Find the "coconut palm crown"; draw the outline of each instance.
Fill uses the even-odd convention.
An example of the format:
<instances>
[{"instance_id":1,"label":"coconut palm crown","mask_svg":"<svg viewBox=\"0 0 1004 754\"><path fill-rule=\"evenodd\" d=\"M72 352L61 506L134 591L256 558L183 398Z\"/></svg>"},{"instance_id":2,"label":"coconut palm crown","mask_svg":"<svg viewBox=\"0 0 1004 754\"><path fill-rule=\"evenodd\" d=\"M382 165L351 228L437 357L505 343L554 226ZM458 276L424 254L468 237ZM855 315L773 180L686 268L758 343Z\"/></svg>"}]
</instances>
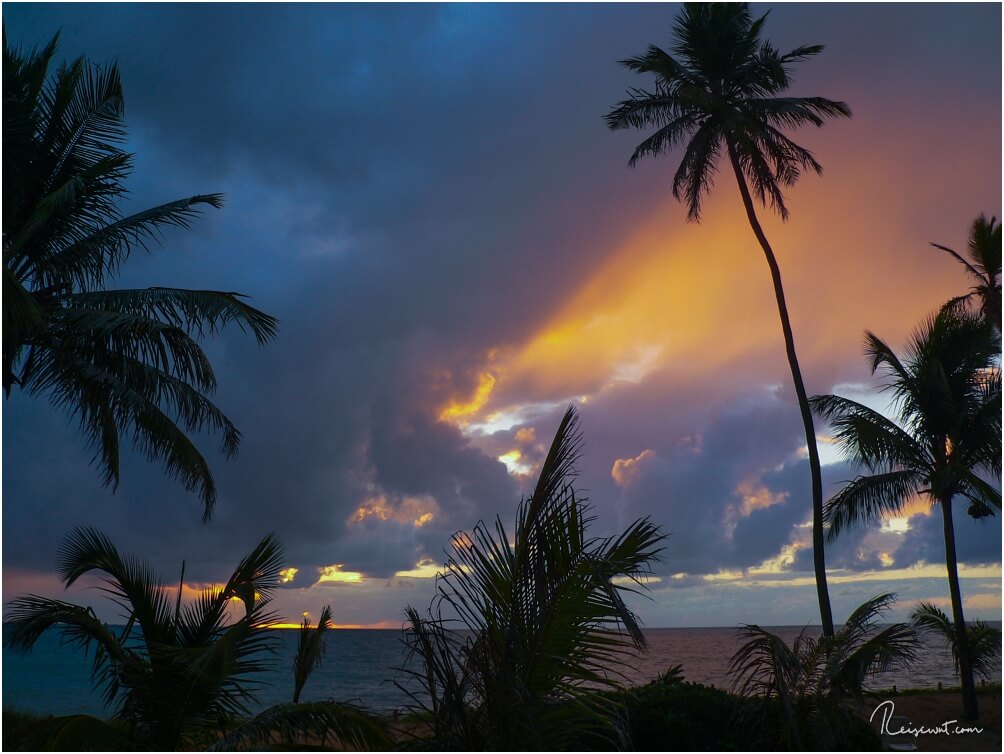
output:
<instances>
[{"instance_id":1,"label":"coconut palm crown","mask_svg":"<svg viewBox=\"0 0 1004 754\"><path fill-rule=\"evenodd\" d=\"M81 432L92 447L105 484L119 484L122 435L128 435L133 447L201 497L207 520L218 497L212 471L189 435L210 429L221 434L220 450L229 458L237 452L241 433L209 397L217 385L212 366L195 338L234 322L263 343L275 337L277 320L247 304L240 293L158 287L118 290L105 289L135 249L147 250L170 227L188 228L202 207L221 207L220 194L197 195L124 216L118 210L132 166L132 155L119 148L126 138L122 88L117 65L98 67L80 57L50 73L59 35L41 50L25 54L9 46L4 34L3 87L3 387L8 398L16 387L28 395L43 396L79 422Z\"/></svg>"},{"instance_id":2,"label":"coconut palm crown","mask_svg":"<svg viewBox=\"0 0 1004 754\"><path fill-rule=\"evenodd\" d=\"M757 218L754 197L787 219L788 213L782 189L793 185L806 169L820 174L822 167L810 152L792 141L785 131L805 125L821 126L829 118L851 116L847 104L820 97L794 97L783 94L791 84L791 67L822 52L822 45L802 46L783 54L761 37L767 15L754 19L745 3L688 3L672 28L674 45L669 52L652 45L645 54L621 62L634 72L656 76L653 90L635 89L605 117L610 129L656 129L634 149L629 165L646 156L658 156L679 148L684 153L673 180L673 195L688 205L688 220L699 221L704 197L710 193L720 160L726 156L735 176L749 222L770 270L787 356L804 429L811 477L814 570L823 632L831 636L834 630L825 572L822 514L822 481L814 427L798 359L779 268L774 252Z\"/></svg>"},{"instance_id":3,"label":"coconut palm crown","mask_svg":"<svg viewBox=\"0 0 1004 754\"><path fill-rule=\"evenodd\" d=\"M822 53L823 45L801 46L783 55L760 35L768 15L753 20L745 3L687 3L674 28L672 54L652 44L645 54L621 62L636 73L656 75L654 90L632 89L630 98L620 103L605 118L611 129L657 129L636 147L630 161L632 165L645 156L658 156L685 146L673 183L674 196L687 204L689 219L700 220L702 199L710 193L720 157L725 156L737 166L760 203L768 204L784 218L789 215L781 188L792 186L806 169L820 174L822 167L809 151L793 142L783 131L805 125L822 126L827 118L851 116L847 104L820 97L779 96L791 86L791 65Z\"/></svg>"},{"instance_id":4,"label":"coconut palm crown","mask_svg":"<svg viewBox=\"0 0 1004 754\"><path fill-rule=\"evenodd\" d=\"M972 222L967 246L968 260L950 248L936 243L930 244L947 253L963 265L971 277L973 285L969 294L957 297L948 302L948 306L972 302L976 303L985 319L996 327L998 333L1001 333L1002 302L1001 287L1002 251L1002 235L1001 226L994 217L988 219L982 214Z\"/></svg>"},{"instance_id":5,"label":"coconut palm crown","mask_svg":"<svg viewBox=\"0 0 1004 754\"><path fill-rule=\"evenodd\" d=\"M888 377L882 388L891 394L898 414L897 422L859 403L836 395L817 396L812 399L813 410L829 424L838 447L851 462L869 472L855 478L826 503L825 515L831 540L858 522L878 523L884 515L901 515L907 502L921 496L940 506L943 520L947 570L959 652L966 717L976 718L977 704L967 643L958 573L952 504L966 500L969 516L987 518L1001 508L1000 476L1002 447L1000 337L978 312L947 306L918 329L908 346L906 358L901 360L886 343L870 332L866 334L866 351L873 373L881 368Z\"/></svg>"}]
</instances>

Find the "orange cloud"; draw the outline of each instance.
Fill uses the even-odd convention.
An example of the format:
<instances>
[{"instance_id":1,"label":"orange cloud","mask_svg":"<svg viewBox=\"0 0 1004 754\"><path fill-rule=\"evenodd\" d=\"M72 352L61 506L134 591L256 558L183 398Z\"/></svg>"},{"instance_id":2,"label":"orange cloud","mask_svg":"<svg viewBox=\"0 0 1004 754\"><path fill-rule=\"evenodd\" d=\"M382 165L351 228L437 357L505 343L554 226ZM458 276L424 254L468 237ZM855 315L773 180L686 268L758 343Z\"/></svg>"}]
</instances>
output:
<instances>
[{"instance_id":1,"label":"orange cloud","mask_svg":"<svg viewBox=\"0 0 1004 754\"><path fill-rule=\"evenodd\" d=\"M317 569L319 575L316 585L329 584L355 584L363 582L364 578L364 574L360 572L344 571L344 564L334 564Z\"/></svg>"},{"instance_id":2,"label":"orange cloud","mask_svg":"<svg viewBox=\"0 0 1004 754\"><path fill-rule=\"evenodd\" d=\"M788 492L775 493L762 484L746 481L737 486L736 493L742 498L741 512L744 517L756 510L763 509L782 502L788 498Z\"/></svg>"},{"instance_id":3,"label":"orange cloud","mask_svg":"<svg viewBox=\"0 0 1004 754\"><path fill-rule=\"evenodd\" d=\"M375 495L364 500L349 518L349 524L357 524L370 519L380 521L395 521L399 523L411 523L414 527L420 528L433 520L440 509L434 498L428 495L414 496L406 496L397 501L390 500L384 495Z\"/></svg>"},{"instance_id":4,"label":"orange cloud","mask_svg":"<svg viewBox=\"0 0 1004 754\"><path fill-rule=\"evenodd\" d=\"M617 485L625 487L631 484L637 477L646 464L652 461L656 456L655 452L650 449L645 449L635 457L615 460L611 470L611 475Z\"/></svg>"},{"instance_id":5,"label":"orange cloud","mask_svg":"<svg viewBox=\"0 0 1004 754\"><path fill-rule=\"evenodd\" d=\"M536 433L534 427L523 427L516 432L515 437L516 442L523 444L530 444L536 441Z\"/></svg>"},{"instance_id":6,"label":"orange cloud","mask_svg":"<svg viewBox=\"0 0 1004 754\"><path fill-rule=\"evenodd\" d=\"M438 574L444 570L444 566L429 558L425 558L418 562L413 569L395 572L395 578L433 578Z\"/></svg>"},{"instance_id":7,"label":"orange cloud","mask_svg":"<svg viewBox=\"0 0 1004 754\"><path fill-rule=\"evenodd\" d=\"M441 421L465 424L486 404L496 384L496 377L490 372L484 372L479 375L478 382L473 394L467 400L457 399L451 400L440 412L439 417Z\"/></svg>"}]
</instances>

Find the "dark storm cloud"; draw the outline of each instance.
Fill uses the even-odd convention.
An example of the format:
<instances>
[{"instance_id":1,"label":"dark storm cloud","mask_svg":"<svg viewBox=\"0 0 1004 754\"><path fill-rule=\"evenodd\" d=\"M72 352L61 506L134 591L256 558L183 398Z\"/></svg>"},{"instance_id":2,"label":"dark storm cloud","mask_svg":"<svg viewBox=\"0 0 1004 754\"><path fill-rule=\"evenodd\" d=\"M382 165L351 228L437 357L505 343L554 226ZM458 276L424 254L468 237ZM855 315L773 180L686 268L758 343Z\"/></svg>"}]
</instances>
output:
<instances>
[{"instance_id":1,"label":"dark storm cloud","mask_svg":"<svg viewBox=\"0 0 1004 754\"><path fill-rule=\"evenodd\" d=\"M568 276L567 262L541 253L577 213L576 191L567 191L565 206L545 207L540 199L566 178L574 153L554 160L553 170L536 174L546 148L528 141L540 127L529 118L513 129L513 109L552 99L544 88L528 93L519 89L534 62L515 18L501 24L495 12L446 7L397 9L327 8L132 6L51 9L4 9L9 36L30 45L63 28L62 53L119 59L137 163L131 206L139 207L196 191L225 190L229 204L151 259L136 257L124 281L233 288L255 293L254 302L283 319L280 339L261 351L231 335L209 345L223 386L218 400L245 432L241 458L231 465L215 460L221 493L216 522L206 530L193 527L197 508L178 486L163 482L157 468L127 461L123 483L114 499L94 484L87 496L111 507L105 516L77 502L80 490L52 480L51 490L34 487L19 430L33 437L48 409L19 407L4 436L8 464L4 484L8 499L31 497L32 505L4 514L9 533L48 509L47 521L92 521L120 540L155 542L146 552L169 559L186 546L208 549L206 571L236 557L266 530L278 530L298 561L317 566L345 559L332 544L345 535L345 521L371 487L390 496L425 494L435 497L443 512L413 537L445 540L448 533L512 503L513 485L500 464L467 447L457 430L432 421L429 394L445 397L429 376L471 363L472 350L556 303L534 292ZM414 566L413 553L432 550L432 543L404 547L391 535L394 546L350 546L351 567L381 573ZM37 538L8 545L7 561L45 567L62 532L41 526ZM74 449L72 433L64 433L63 479L87 478L87 453ZM578 102L576 117L594 125L575 140L603 138L601 98ZM595 241L576 246L578 268L601 252L604 230L584 228ZM539 116L547 123L579 95L569 90ZM598 31L578 21L580 42ZM471 277L494 280L488 287L470 286ZM624 169L620 155L601 167ZM515 290L529 295L513 307ZM538 48L537 63L553 53Z\"/></svg>"},{"instance_id":2,"label":"dark storm cloud","mask_svg":"<svg viewBox=\"0 0 1004 754\"><path fill-rule=\"evenodd\" d=\"M971 566L998 563L1001 557L1001 525L999 517L974 519L966 514L967 503L956 502L953 509L956 548L958 561ZM905 534L901 552L902 564L898 559L897 565L909 565L922 562L937 564L945 562L945 545L942 513L940 507L934 506L929 516L918 515L909 518L910 528Z\"/></svg>"},{"instance_id":3,"label":"dark storm cloud","mask_svg":"<svg viewBox=\"0 0 1004 754\"><path fill-rule=\"evenodd\" d=\"M717 410L698 431L699 440L657 446L656 453L639 468L637 476L625 488L618 503L623 521L654 511L659 523L672 533L659 571L706 574L725 569L745 569L778 554L792 540L792 527L810 517L807 465L794 459L797 442L797 417L775 397L767 396L762 401ZM743 515L743 488L746 484L751 492L763 488L778 502ZM780 458L789 460L782 472L773 471Z\"/></svg>"}]
</instances>

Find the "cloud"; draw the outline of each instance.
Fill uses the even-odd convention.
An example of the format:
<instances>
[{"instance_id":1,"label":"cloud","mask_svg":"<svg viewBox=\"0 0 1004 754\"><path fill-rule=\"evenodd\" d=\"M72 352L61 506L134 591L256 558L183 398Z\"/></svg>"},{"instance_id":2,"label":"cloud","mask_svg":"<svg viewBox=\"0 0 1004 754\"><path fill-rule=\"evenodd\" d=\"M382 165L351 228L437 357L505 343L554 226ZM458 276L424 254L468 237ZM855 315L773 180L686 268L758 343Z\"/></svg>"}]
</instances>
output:
<instances>
[{"instance_id":1,"label":"cloud","mask_svg":"<svg viewBox=\"0 0 1004 754\"><path fill-rule=\"evenodd\" d=\"M616 459L611 470L611 476L618 485L622 487L627 487L641 473L646 463L655 462L656 457L655 452L650 449L645 449L633 458Z\"/></svg>"}]
</instances>

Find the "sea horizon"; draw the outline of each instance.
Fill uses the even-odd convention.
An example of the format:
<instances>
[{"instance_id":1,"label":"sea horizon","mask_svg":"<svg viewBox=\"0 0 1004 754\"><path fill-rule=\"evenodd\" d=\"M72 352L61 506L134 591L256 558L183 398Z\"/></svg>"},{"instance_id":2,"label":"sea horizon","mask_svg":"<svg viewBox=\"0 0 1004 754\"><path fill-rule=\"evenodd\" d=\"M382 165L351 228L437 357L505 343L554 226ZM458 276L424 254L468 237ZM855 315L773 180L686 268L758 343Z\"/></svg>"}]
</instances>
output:
<instances>
[{"instance_id":1,"label":"sea horizon","mask_svg":"<svg viewBox=\"0 0 1004 754\"><path fill-rule=\"evenodd\" d=\"M325 659L309 680L304 692L304 700L332 699L356 702L377 712L385 714L408 707L409 697L397 684L407 685L408 676L400 670L408 659L400 628L335 628L327 635ZM39 714L87 714L106 716L112 713L91 685L92 658L76 647L63 643L56 632L43 635L34 651L23 656L3 647L3 706ZM642 630L649 646L626 675L631 685L643 685L678 664L684 680L727 689L732 685L727 663L740 644L736 626L698 627L647 627ZM949 687L957 684L950 654L940 642L925 638L915 664L873 676L868 685L872 689ZM278 638L273 671L259 676L258 710L290 700L292 691L292 663L296 650L297 631L271 628ZM761 626L790 642L805 626ZM61 694L52 695L53 681L59 679ZM999 666L992 681L1001 682Z\"/></svg>"}]
</instances>

